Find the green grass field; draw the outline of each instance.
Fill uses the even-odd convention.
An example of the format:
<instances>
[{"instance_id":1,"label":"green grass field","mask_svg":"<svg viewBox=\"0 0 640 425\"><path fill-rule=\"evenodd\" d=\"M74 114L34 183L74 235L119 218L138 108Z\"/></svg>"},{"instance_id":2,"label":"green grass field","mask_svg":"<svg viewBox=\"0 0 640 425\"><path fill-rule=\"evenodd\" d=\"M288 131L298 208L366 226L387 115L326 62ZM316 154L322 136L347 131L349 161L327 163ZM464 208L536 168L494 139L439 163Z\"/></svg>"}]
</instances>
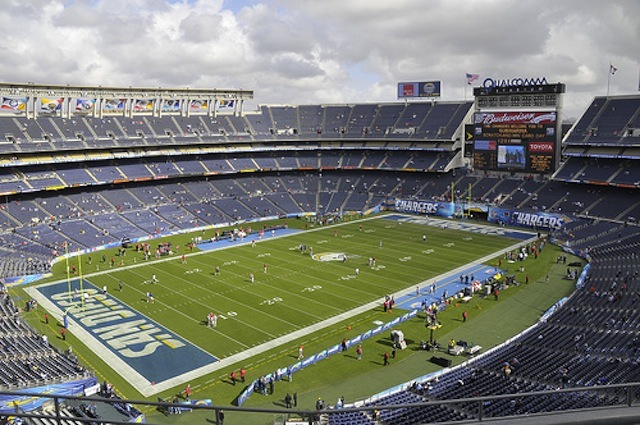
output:
<instances>
[{"instance_id":1,"label":"green grass field","mask_svg":"<svg viewBox=\"0 0 640 425\"><path fill-rule=\"evenodd\" d=\"M81 258L84 277L98 287L107 286L110 293L131 307L219 358L224 358L281 337L285 341L237 364L191 382L195 398L210 398L218 405L231 405L242 389L241 385L233 386L226 379L231 369L246 367L250 379L295 362L297 347L303 343L306 353L314 353L374 327L373 321L386 321L392 318L377 306L325 327L306 333L305 328L380 299L385 295L413 288L420 283L493 253L501 253L518 240L375 218L322 228L309 226L302 220L288 220L289 227L312 227L297 234L272 239L268 233L253 248L250 244L207 252L186 252L184 248L172 257L147 261L132 249L111 268L95 255L90 266L86 255ZM366 341L364 362L354 362L354 352L336 355L296 374L294 382L280 385L274 396L253 395L244 406L282 407L281 399L287 391L298 393L301 406L311 407L316 396L321 395L331 403L342 394L349 399L362 398L435 369L434 365L425 362L426 353L415 350L419 340L429 338L423 324L423 317L419 317L401 325L411 346L392 363L393 373L381 368L381 355L391 345L386 335ZM573 284L562 280L563 270L553 264L558 248L548 247L538 260L526 260L532 284L507 290L498 303L488 299L474 299L467 307L453 306L442 315L444 325L436 337L443 341L451 335L489 347L525 328L559 298L571 292ZM64 343L56 338L57 328L43 324L36 312L25 315L35 329L52 335L51 340L62 348L72 345L82 361L97 372L98 377L114 383L118 391L127 398L140 399L141 395L127 383L126 377L117 376L99 356L86 348L71 335ZM347 254L348 261L318 262L298 250L300 243L313 248L314 253L334 252ZM197 413L165 419L152 411L147 411L151 422L186 423L206 415ZM273 418L237 413L238 423L269 423ZM216 329L207 328L204 323L208 311L215 311L220 318ZM185 246L191 236L181 235L169 239L176 245ZM54 269L54 279L65 279L64 263ZM463 326L460 319L461 308L468 309L470 318ZM160 396L171 397L182 390L182 386L163 392ZM156 303L147 303L144 294L153 289ZM554 285L540 283L550 270ZM371 256L376 257L376 268L368 265ZM124 291L118 291L118 281L124 282ZM159 283L147 283L156 274ZM220 267L220 275L214 274L215 266ZM186 253L186 264L179 258ZM19 288L16 296L25 296ZM254 284L248 277L254 273Z\"/></svg>"}]
</instances>

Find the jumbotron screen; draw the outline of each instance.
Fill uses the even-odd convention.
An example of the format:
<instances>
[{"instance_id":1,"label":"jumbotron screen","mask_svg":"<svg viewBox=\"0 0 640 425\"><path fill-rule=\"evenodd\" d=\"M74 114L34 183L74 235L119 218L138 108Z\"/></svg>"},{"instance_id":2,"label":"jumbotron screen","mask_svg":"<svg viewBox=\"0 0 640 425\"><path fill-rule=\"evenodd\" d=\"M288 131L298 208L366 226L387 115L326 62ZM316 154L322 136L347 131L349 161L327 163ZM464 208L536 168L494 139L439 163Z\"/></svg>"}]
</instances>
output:
<instances>
[{"instance_id":1,"label":"jumbotron screen","mask_svg":"<svg viewBox=\"0 0 640 425\"><path fill-rule=\"evenodd\" d=\"M514 171L537 173L550 173L555 171L557 138L557 113L553 112L480 112L474 114L473 143L473 154L474 168L481 170L491 170Z\"/></svg>"}]
</instances>

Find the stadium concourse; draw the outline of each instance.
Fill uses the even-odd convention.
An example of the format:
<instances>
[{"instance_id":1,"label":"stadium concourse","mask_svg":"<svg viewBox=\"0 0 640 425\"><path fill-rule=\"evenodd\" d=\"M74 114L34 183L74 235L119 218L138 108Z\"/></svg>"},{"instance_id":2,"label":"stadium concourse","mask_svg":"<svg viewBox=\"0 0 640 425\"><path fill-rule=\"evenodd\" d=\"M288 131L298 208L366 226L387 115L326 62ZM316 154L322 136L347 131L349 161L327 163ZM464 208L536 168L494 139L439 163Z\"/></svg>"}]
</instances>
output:
<instances>
[{"instance_id":1,"label":"stadium concourse","mask_svg":"<svg viewBox=\"0 0 640 425\"><path fill-rule=\"evenodd\" d=\"M464 156L464 127L473 117L473 102L429 102L341 105L263 106L255 113L208 116L76 116L72 119L56 115L29 117L11 112L0 117L1 192L6 198L0 209L0 275L6 285L38 281L65 251L90 251L120 245L125 238L160 236L202 227L285 215L361 212L400 199L467 203L467 207L489 205L512 210L561 214L569 219L566 225L553 231L553 240L568 250L591 260L576 292L545 321L496 349L446 373L420 382L421 389L409 386L374 401L378 406L475 397L479 394L515 394L556 389L560 386L593 388L583 392L531 396L487 404L481 410L474 404L381 411L385 423L416 423L507 416L620 405L638 399L638 391L629 393L613 385L638 382L637 295L640 237L636 222L640 214L640 154L640 95L596 97L562 139L562 163L552 175L476 170ZM60 353L25 325L18 311L5 294L3 320L12 335L3 337L3 389L41 388L56 383L87 386L81 379L93 379L71 353ZM375 423L370 413L331 414L330 423ZM514 373L505 375L505 362ZM483 217L483 209L472 213Z\"/></svg>"}]
</instances>

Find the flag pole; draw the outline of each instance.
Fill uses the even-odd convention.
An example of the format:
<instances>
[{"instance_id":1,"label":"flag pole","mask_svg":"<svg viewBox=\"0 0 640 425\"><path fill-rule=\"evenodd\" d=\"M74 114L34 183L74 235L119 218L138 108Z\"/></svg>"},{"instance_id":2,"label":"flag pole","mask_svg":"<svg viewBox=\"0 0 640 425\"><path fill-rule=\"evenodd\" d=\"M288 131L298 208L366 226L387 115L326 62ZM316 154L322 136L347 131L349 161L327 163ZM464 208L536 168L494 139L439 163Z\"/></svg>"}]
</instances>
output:
<instances>
[{"instance_id":1,"label":"flag pole","mask_svg":"<svg viewBox=\"0 0 640 425\"><path fill-rule=\"evenodd\" d=\"M612 72L612 67L613 67L611 62L609 62L609 67L607 75L608 75L607 84L607 97L609 96L610 90L610 83Z\"/></svg>"},{"instance_id":2,"label":"flag pole","mask_svg":"<svg viewBox=\"0 0 640 425\"><path fill-rule=\"evenodd\" d=\"M473 184L469 183L468 190L467 210L466 217L469 218L471 214L470 213L470 209L472 201L472 185Z\"/></svg>"},{"instance_id":3,"label":"flag pole","mask_svg":"<svg viewBox=\"0 0 640 425\"><path fill-rule=\"evenodd\" d=\"M465 81L463 86L464 88L464 103L466 103L467 95L467 88L468 82L467 84L467 80L465 77Z\"/></svg>"}]
</instances>

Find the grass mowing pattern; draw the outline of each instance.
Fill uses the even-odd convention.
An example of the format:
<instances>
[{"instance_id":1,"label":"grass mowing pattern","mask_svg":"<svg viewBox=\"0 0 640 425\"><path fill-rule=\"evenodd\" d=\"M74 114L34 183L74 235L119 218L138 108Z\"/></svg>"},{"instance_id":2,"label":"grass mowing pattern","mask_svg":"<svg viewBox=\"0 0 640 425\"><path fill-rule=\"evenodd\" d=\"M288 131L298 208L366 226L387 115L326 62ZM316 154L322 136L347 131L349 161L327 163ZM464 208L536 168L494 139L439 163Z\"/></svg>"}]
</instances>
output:
<instances>
[{"instance_id":1,"label":"grass mowing pattern","mask_svg":"<svg viewBox=\"0 0 640 425\"><path fill-rule=\"evenodd\" d=\"M509 239L396 222L380 219L365 221L361 231L359 224L353 223L335 228L322 229L270 240L268 236L253 247L249 244L230 249L189 256L183 265L179 254L174 259L87 278L98 287L107 286L112 294L130 306L218 357L224 357L318 322L413 285L512 244L513 240ZM301 254L298 248L302 243L315 252L343 252L349 257L346 262L322 262L313 260L309 253ZM214 311L219 317L217 329L203 327L208 311ZM145 294L148 290L154 292L156 303L146 303ZM369 267L368 263L371 256L376 257L376 267ZM126 288L121 292L116 291L120 279ZM155 274L159 282L155 284L147 283ZM220 276L214 273L216 265L220 267ZM428 234L426 243L422 241L422 234ZM263 267L266 263L268 272L264 274ZM255 276L254 284L250 279L250 274ZM356 267L361 271L356 278Z\"/></svg>"}]
</instances>

